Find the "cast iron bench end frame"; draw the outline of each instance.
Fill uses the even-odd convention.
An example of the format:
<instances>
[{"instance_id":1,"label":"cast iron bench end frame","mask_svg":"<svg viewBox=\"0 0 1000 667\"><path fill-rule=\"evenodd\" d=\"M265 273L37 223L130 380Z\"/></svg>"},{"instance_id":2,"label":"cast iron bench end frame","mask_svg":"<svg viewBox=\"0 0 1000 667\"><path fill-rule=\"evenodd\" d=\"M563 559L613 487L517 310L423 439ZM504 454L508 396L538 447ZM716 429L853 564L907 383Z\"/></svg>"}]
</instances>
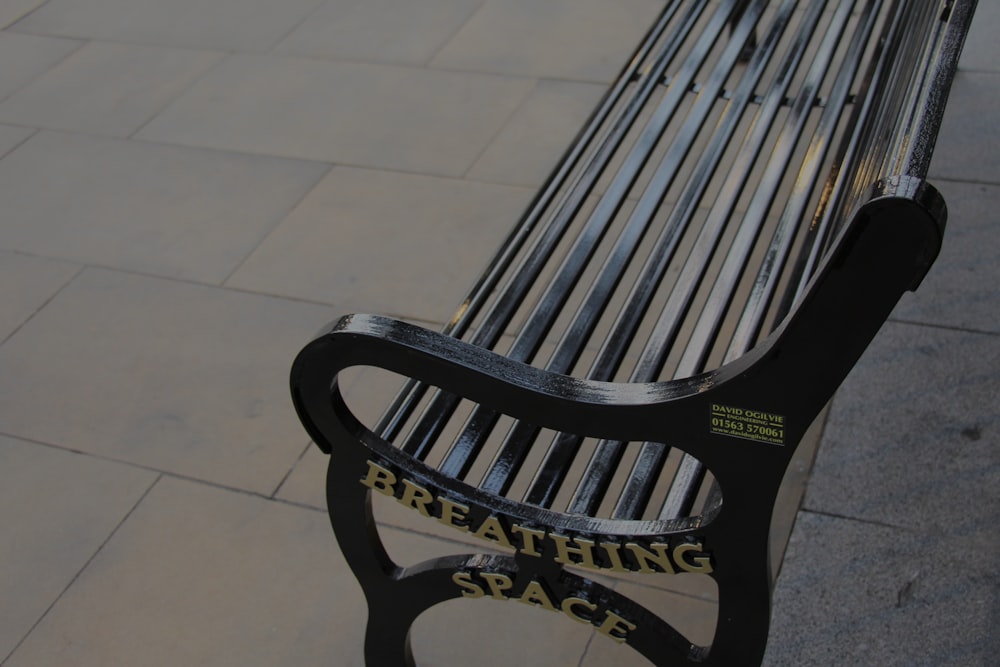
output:
<instances>
[{"instance_id":1,"label":"cast iron bench end frame","mask_svg":"<svg viewBox=\"0 0 1000 667\"><path fill-rule=\"evenodd\" d=\"M386 590L367 589L370 608L367 650L369 665L408 664L406 635L414 618L434 604L463 595L450 578L462 569L502 571L532 579L552 558L447 557L425 563L415 570L398 568L380 546L369 493L345 493L369 474L371 454L425 488L472 507L486 507L512 524L542 526L557 533L628 537L697 534L712 544L713 558L732 567L710 572L719 581L719 621L709 665L748 659L747 648L767 635L772 578L767 545L773 501L794 447L754 448L741 441L708 432L711 405L759 405L761 395L768 395L768 411L797 417L786 425L786 442L797 443L880 328L901 295L919 284L940 249L945 215L944 201L933 187L914 179L899 179L890 193L875 197L858 212L793 313L770 336L743 357L716 370L692 378L643 384L597 382L549 373L442 334L384 316L355 314L342 318L299 353L292 370L293 401L306 430L324 453L334 452L334 442L356 442L358 447L338 447L329 472L329 512L340 546L359 581L385 580ZM678 522L636 526L636 522L566 516L482 494L413 460L357 420L331 379L352 366L379 367L459 395L520 420L564 432L575 432L618 441L685 442L685 449L713 471L727 501L707 511L694 526ZM654 615L608 590L601 590L621 616L636 619L628 644L659 664L665 654L671 659L707 660L708 650L692 645ZM587 581L572 574L574 581L566 589L590 589ZM816 369L803 383L802 368ZM832 335L841 343L829 346Z\"/></svg>"}]
</instances>

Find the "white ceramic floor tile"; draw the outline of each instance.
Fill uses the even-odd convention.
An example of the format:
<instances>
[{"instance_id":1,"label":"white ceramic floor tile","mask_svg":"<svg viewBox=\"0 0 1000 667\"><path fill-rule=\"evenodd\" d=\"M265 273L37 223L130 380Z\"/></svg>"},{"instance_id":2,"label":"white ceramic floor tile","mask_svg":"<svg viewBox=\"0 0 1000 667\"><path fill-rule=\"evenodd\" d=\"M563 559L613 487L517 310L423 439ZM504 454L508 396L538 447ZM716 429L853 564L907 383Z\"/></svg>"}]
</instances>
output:
<instances>
[{"instance_id":1,"label":"white ceramic floor tile","mask_svg":"<svg viewBox=\"0 0 1000 667\"><path fill-rule=\"evenodd\" d=\"M0 7L0 29L7 27L19 19L25 16L35 9L43 4L47 0L5 0Z\"/></svg>"},{"instance_id":2,"label":"white ceramic floor tile","mask_svg":"<svg viewBox=\"0 0 1000 667\"><path fill-rule=\"evenodd\" d=\"M5 31L0 33L0 62L4 63L0 71L0 101L55 65L82 45L79 41L39 36L17 34Z\"/></svg>"},{"instance_id":3,"label":"white ceramic floor tile","mask_svg":"<svg viewBox=\"0 0 1000 667\"><path fill-rule=\"evenodd\" d=\"M173 143L362 166L462 176L528 93L533 83L530 79L370 64L297 59L272 56L235 55L217 67L159 115L137 135L142 138Z\"/></svg>"},{"instance_id":4,"label":"white ceramic floor tile","mask_svg":"<svg viewBox=\"0 0 1000 667\"><path fill-rule=\"evenodd\" d=\"M0 343L4 340L37 311L82 268L77 265L27 256L0 250Z\"/></svg>"},{"instance_id":5,"label":"white ceramic floor tile","mask_svg":"<svg viewBox=\"0 0 1000 667\"><path fill-rule=\"evenodd\" d=\"M279 53L323 59L420 65L426 63L467 20L484 0L328 0L320 9L311 15L282 41L275 50Z\"/></svg>"},{"instance_id":6,"label":"white ceramic floor tile","mask_svg":"<svg viewBox=\"0 0 1000 667\"><path fill-rule=\"evenodd\" d=\"M264 494L272 493L300 455L308 439L295 417L288 390L288 372L295 353L329 316L325 308L225 290L101 270L88 269L0 347L0 424L6 433Z\"/></svg>"},{"instance_id":7,"label":"white ceramic floor tile","mask_svg":"<svg viewBox=\"0 0 1000 667\"><path fill-rule=\"evenodd\" d=\"M35 131L31 128L0 125L0 159L2 159L5 155L27 139Z\"/></svg>"},{"instance_id":8,"label":"white ceramic floor tile","mask_svg":"<svg viewBox=\"0 0 1000 667\"><path fill-rule=\"evenodd\" d=\"M0 248L91 264L213 283L222 282L327 170L326 165L64 133L41 132L0 160L0 198L4 203L4 224L0 226Z\"/></svg>"},{"instance_id":9,"label":"white ceramic floor tile","mask_svg":"<svg viewBox=\"0 0 1000 667\"><path fill-rule=\"evenodd\" d=\"M540 188L543 183L582 126L605 91L604 85L547 80L541 80L528 98L467 174L470 179Z\"/></svg>"},{"instance_id":10,"label":"white ceramic floor tile","mask_svg":"<svg viewBox=\"0 0 1000 667\"><path fill-rule=\"evenodd\" d=\"M627 0L616 2L601 0L488 0L484 6L439 53L432 62L432 66L486 72L608 83L620 71L662 8L663 3L656 0Z\"/></svg>"},{"instance_id":11,"label":"white ceramic floor tile","mask_svg":"<svg viewBox=\"0 0 1000 667\"><path fill-rule=\"evenodd\" d=\"M331 303L339 314L366 312L400 315L424 320L447 321L530 199L530 190L425 176L353 169L335 168L271 235L227 282L229 286Z\"/></svg>"},{"instance_id":12,"label":"white ceramic floor tile","mask_svg":"<svg viewBox=\"0 0 1000 667\"><path fill-rule=\"evenodd\" d=\"M322 0L175 0L167 3L156 0L50 0L14 26L16 30L37 34L60 35L120 42L226 50L261 51L268 50L321 4Z\"/></svg>"},{"instance_id":13,"label":"white ceramic floor tile","mask_svg":"<svg viewBox=\"0 0 1000 667\"><path fill-rule=\"evenodd\" d=\"M222 57L217 53L96 42L90 42L0 104L0 121L21 125L124 137L129 136Z\"/></svg>"},{"instance_id":14,"label":"white ceramic floor tile","mask_svg":"<svg viewBox=\"0 0 1000 667\"><path fill-rule=\"evenodd\" d=\"M0 639L0 661L4 660L69 585L128 514L156 479L156 473L32 443L0 436L0 523L3 527L4 539L0 541Z\"/></svg>"}]
</instances>

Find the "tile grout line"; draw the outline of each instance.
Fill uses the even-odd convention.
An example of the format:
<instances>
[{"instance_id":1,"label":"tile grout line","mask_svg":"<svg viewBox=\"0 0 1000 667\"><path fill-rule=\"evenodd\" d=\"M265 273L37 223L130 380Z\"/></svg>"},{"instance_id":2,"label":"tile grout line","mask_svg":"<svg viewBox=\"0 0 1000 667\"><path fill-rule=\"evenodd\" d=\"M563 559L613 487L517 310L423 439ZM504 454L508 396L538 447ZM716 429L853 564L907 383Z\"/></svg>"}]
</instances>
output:
<instances>
[{"instance_id":1,"label":"tile grout line","mask_svg":"<svg viewBox=\"0 0 1000 667\"><path fill-rule=\"evenodd\" d=\"M74 262L66 261L67 264L78 264L79 267L75 273L51 295L46 299L26 318L19 324L5 337L0 340L0 346L9 341L54 300L65 291L67 287L78 279L88 267L86 264L81 264ZM10 251L16 254L22 254L15 251ZM64 261L66 260L53 260L56 261Z\"/></svg>"},{"instance_id":2,"label":"tile grout line","mask_svg":"<svg viewBox=\"0 0 1000 667\"><path fill-rule=\"evenodd\" d=\"M451 34L447 36L421 66L426 69L442 69L432 65L433 61L438 57L445 48L452 43L457 36L465 29L474 18L482 12L488 0L479 0L478 6L470 12L463 23L454 30Z\"/></svg>"},{"instance_id":3,"label":"tile grout line","mask_svg":"<svg viewBox=\"0 0 1000 667\"><path fill-rule=\"evenodd\" d=\"M925 180L932 184L938 182L944 182L952 184L959 184L979 186L988 186L995 187L1000 186L1000 180L995 181L983 180L977 180L956 176L936 175L932 172Z\"/></svg>"},{"instance_id":4,"label":"tile grout line","mask_svg":"<svg viewBox=\"0 0 1000 667\"><path fill-rule=\"evenodd\" d=\"M332 163L317 163L326 165L325 169L312 185L303 192L300 197L289 206L286 212L259 240L221 281L218 286L228 288L227 284L243 267L246 263L260 248L289 218L304 203L306 199L320 187L330 175L336 165Z\"/></svg>"},{"instance_id":5,"label":"tile grout line","mask_svg":"<svg viewBox=\"0 0 1000 667\"><path fill-rule=\"evenodd\" d=\"M12 124L8 123L2 123L5 125L16 128L22 128L27 130L31 130L29 134L6 151L0 154L0 161L12 154L41 132L40 128L23 125Z\"/></svg>"},{"instance_id":6,"label":"tile grout line","mask_svg":"<svg viewBox=\"0 0 1000 667\"><path fill-rule=\"evenodd\" d=\"M474 157L472 157L468 165L462 173L460 178L462 181L473 182L469 175L480 161L482 160L505 130L508 129L520 110L521 111L529 101L531 97L538 89L540 83L543 79L539 77L532 77L527 79L531 81L531 85L517 104L493 133Z\"/></svg>"},{"instance_id":7,"label":"tile grout line","mask_svg":"<svg viewBox=\"0 0 1000 667\"><path fill-rule=\"evenodd\" d=\"M48 606L18 642L14 645L9 654L0 661L0 667L4 666L43 621L92 563L144 500L163 477L163 473L159 473L136 502L91 555L63 589Z\"/></svg>"},{"instance_id":8,"label":"tile grout line","mask_svg":"<svg viewBox=\"0 0 1000 667\"><path fill-rule=\"evenodd\" d=\"M218 56L217 60L207 67L184 88L168 100L160 104L158 108L154 111L130 133L123 138L128 141L141 141L137 136L171 106L207 77L211 73L217 69L232 56L234 52L221 51L206 49L183 49L186 51L210 54L214 54ZM176 47L146 47L150 48L168 48L172 49Z\"/></svg>"},{"instance_id":9,"label":"tile grout line","mask_svg":"<svg viewBox=\"0 0 1000 667\"><path fill-rule=\"evenodd\" d=\"M584 646L583 651L577 664L577 667L584 667L586 659L588 655L593 642L593 640L596 635L596 631L591 631Z\"/></svg>"},{"instance_id":10,"label":"tile grout line","mask_svg":"<svg viewBox=\"0 0 1000 667\"><path fill-rule=\"evenodd\" d=\"M968 73L983 74L1000 75L1000 70L992 69L963 66L960 64L957 72Z\"/></svg>"},{"instance_id":11,"label":"tile grout line","mask_svg":"<svg viewBox=\"0 0 1000 667\"><path fill-rule=\"evenodd\" d=\"M37 6L18 16L6 25L1 28L0 29L4 31L14 27L19 23L28 18L35 13L41 10L42 6L47 3L44 1L37 5ZM34 34L32 33L16 33L19 34Z\"/></svg>"},{"instance_id":12,"label":"tile grout line","mask_svg":"<svg viewBox=\"0 0 1000 667\"><path fill-rule=\"evenodd\" d=\"M0 248L0 251L8 252L26 257L81 266L81 272L89 269L117 273L137 277L176 283L196 287L225 290L242 294L282 300L305 305L333 308L334 304L307 298L280 294L225 285L199 279L165 275L123 267L97 263L87 262L61 256L47 255L13 249ZM433 324L440 324L424 320L416 320ZM75 275L69 282L76 279Z\"/></svg>"},{"instance_id":13,"label":"tile grout line","mask_svg":"<svg viewBox=\"0 0 1000 667\"><path fill-rule=\"evenodd\" d=\"M290 466L288 470L276 486L274 490L268 497L269 500L280 500L277 496L298 465L305 457L311 447L313 446L311 440L305 447L297 458Z\"/></svg>"},{"instance_id":14,"label":"tile grout line","mask_svg":"<svg viewBox=\"0 0 1000 667\"><path fill-rule=\"evenodd\" d=\"M923 327L945 331L995 337L1000 336L1000 331L993 331L977 329L966 327L904 319L890 317L887 321L892 323L910 326Z\"/></svg>"},{"instance_id":15,"label":"tile grout line","mask_svg":"<svg viewBox=\"0 0 1000 667\"><path fill-rule=\"evenodd\" d=\"M803 506L798 513L805 513L817 516L853 522L854 523L902 531L910 533L918 533L917 529L870 519L861 518L835 512L825 511L817 509L813 509Z\"/></svg>"},{"instance_id":16,"label":"tile grout line","mask_svg":"<svg viewBox=\"0 0 1000 667\"><path fill-rule=\"evenodd\" d=\"M71 50L58 60L54 62L44 70L17 86L6 95L0 97L0 102L5 102L17 94L26 89L50 72L61 66L92 41L91 39L43 35L33 35L30 33L21 33L12 31L7 34L14 34L77 42L77 47ZM0 33L8 32L4 28Z\"/></svg>"},{"instance_id":17,"label":"tile grout line","mask_svg":"<svg viewBox=\"0 0 1000 667\"><path fill-rule=\"evenodd\" d=\"M280 53L276 53L276 49L295 32L304 25L324 8L327 4L326 0L319 0L314 8L306 13L302 18L271 43L264 53L268 55L281 55Z\"/></svg>"},{"instance_id":18,"label":"tile grout line","mask_svg":"<svg viewBox=\"0 0 1000 667\"><path fill-rule=\"evenodd\" d=\"M265 492L230 485L174 471L157 468L153 466L100 454L40 440L0 430L0 435L23 443L35 445L91 458L96 460L154 473L160 476L206 486L216 489L252 497L258 499L318 512L324 512L323 508L301 502L270 496Z\"/></svg>"}]
</instances>

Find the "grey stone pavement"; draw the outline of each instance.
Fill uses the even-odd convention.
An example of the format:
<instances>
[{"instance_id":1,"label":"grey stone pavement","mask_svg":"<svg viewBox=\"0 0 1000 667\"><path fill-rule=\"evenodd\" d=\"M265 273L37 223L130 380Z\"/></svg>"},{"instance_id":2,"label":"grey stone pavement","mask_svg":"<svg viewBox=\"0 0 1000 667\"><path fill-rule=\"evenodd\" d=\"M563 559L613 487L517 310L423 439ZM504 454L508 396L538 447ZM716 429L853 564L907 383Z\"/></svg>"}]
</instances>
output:
<instances>
[{"instance_id":1,"label":"grey stone pavement","mask_svg":"<svg viewBox=\"0 0 1000 667\"><path fill-rule=\"evenodd\" d=\"M435 323L446 318L661 5L649 0L0 0L0 663L5 667L52 665L360 665L364 601L337 550L323 508L323 457L310 446L288 402L287 373L294 354L323 323L346 311L384 312ZM1000 2L982 0L931 170L952 211L943 254L918 293L906 297L833 402L778 582L767 665L996 665L1000 660L1000 266L1000 132L995 111L1000 102ZM414 628L414 648L423 666L645 664L638 656L551 612L510 604L456 601L428 612ZM429 533L415 517L386 515L387 542L398 558L418 560L461 545ZM635 587L649 605L680 606L694 636L714 610L696 594Z\"/></svg>"}]
</instances>

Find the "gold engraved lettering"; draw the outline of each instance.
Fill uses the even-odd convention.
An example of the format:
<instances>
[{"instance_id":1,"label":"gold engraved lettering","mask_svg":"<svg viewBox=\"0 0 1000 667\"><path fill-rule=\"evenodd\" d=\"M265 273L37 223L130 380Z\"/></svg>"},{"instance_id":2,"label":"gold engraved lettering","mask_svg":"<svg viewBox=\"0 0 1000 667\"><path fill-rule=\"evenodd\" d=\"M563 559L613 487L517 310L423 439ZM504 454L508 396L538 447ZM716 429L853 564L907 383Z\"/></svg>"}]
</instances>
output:
<instances>
[{"instance_id":1,"label":"gold engraved lettering","mask_svg":"<svg viewBox=\"0 0 1000 667\"><path fill-rule=\"evenodd\" d=\"M425 517L432 518L432 515L428 507L434 502L434 496L430 491L410 480L404 478L402 482L404 489L402 496L399 501L402 505L416 510Z\"/></svg>"},{"instance_id":2,"label":"gold engraved lettering","mask_svg":"<svg viewBox=\"0 0 1000 667\"><path fill-rule=\"evenodd\" d=\"M581 596L571 596L564 599L553 598L542 582L533 578L515 600L524 604L540 607L552 611L560 611L574 621L595 626L599 632L619 643L627 642L629 632L636 629L636 625L606 607ZM471 572L457 572L452 575L452 581L461 588L461 595L466 598L475 599L489 597L498 600L507 600L512 597L507 594L515 587L512 577L502 572L477 571ZM485 587L476 582L477 577L485 583Z\"/></svg>"},{"instance_id":3,"label":"gold engraved lettering","mask_svg":"<svg viewBox=\"0 0 1000 667\"><path fill-rule=\"evenodd\" d=\"M513 547L498 517L490 514L473 534L477 537L494 542L502 546L509 548Z\"/></svg>"},{"instance_id":4,"label":"gold engraved lettering","mask_svg":"<svg viewBox=\"0 0 1000 667\"><path fill-rule=\"evenodd\" d=\"M533 557L541 557L542 554L537 550L537 541L544 539L546 533L541 530L531 529L514 523L511 527L511 532L522 536L522 545L519 550L520 552Z\"/></svg>"},{"instance_id":5,"label":"gold engraved lettering","mask_svg":"<svg viewBox=\"0 0 1000 667\"><path fill-rule=\"evenodd\" d=\"M610 570L618 572L630 572L623 564L620 553L621 545L616 542L601 542L600 546L608 556L608 560L610 563Z\"/></svg>"},{"instance_id":6,"label":"gold engraved lettering","mask_svg":"<svg viewBox=\"0 0 1000 667\"><path fill-rule=\"evenodd\" d=\"M599 569L593 556L594 541L578 537L574 539L555 533L550 533L549 538L556 544L557 554L555 562L566 564L573 564L592 569ZM571 555L579 556L579 560L572 560ZM571 541L578 546L570 546Z\"/></svg>"},{"instance_id":7,"label":"gold engraved lettering","mask_svg":"<svg viewBox=\"0 0 1000 667\"><path fill-rule=\"evenodd\" d=\"M678 567L692 573L701 573L708 574L713 571L710 561L710 557L702 552L703 547L699 541L695 543L683 543L674 548L673 558ZM685 554L692 552L699 555L693 555L690 560L685 559Z\"/></svg>"},{"instance_id":8,"label":"gold engraved lettering","mask_svg":"<svg viewBox=\"0 0 1000 667\"><path fill-rule=\"evenodd\" d=\"M472 574L465 572L455 572L452 577L453 582L463 589L462 593L463 597L474 599L484 597L485 593L480 586L472 582Z\"/></svg>"},{"instance_id":9,"label":"gold engraved lettering","mask_svg":"<svg viewBox=\"0 0 1000 667\"><path fill-rule=\"evenodd\" d=\"M539 581L533 579L526 587L518 601L527 604L539 606L551 611L558 611Z\"/></svg>"},{"instance_id":10,"label":"gold engraved lettering","mask_svg":"<svg viewBox=\"0 0 1000 667\"><path fill-rule=\"evenodd\" d=\"M502 592L508 590L513 587L513 580L508 576L501 573L481 572L480 575L486 582L494 599L501 600L506 600L507 598Z\"/></svg>"},{"instance_id":11,"label":"gold engraved lettering","mask_svg":"<svg viewBox=\"0 0 1000 667\"><path fill-rule=\"evenodd\" d=\"M607 609L605 621L597 628L599 632L619 643L623 643L627 641L627 636L628 632L635 630L637 626L611 611Z\"/></svg>"},{"instance_id":12,"label":"gold engraved lettering","mask_svg":"<svg viewBox=\"0 0 1000 667\"><path fill-rule=\"evenodd\" d=\"M368 472L366 477L360 481L369 488L390 497L394 496L394 486L397 480L396 475L387 469L368 459Z\"/></svg>"},{"instance_id":13,"label":"gold engraved lettering","mask_svg":"<svg viewBox=\"0 0 1000 667\"><path fill-rule=\"evenodd\" d=\"M674 574L674 570L670 561L669 554L669 544L657 543L650 544L651 551L634 542L630 542L625 545L628 550L632 552L639 567L638 571L644 573L665 572L670 574ZM659 567L659 569L650 567L650 563Z\"/></svg>"},{"instance_id":14,"label":"gold engraved lettering","mask_svg":"<svg viewBox=\"0 0 1000 667\"><path fill-rule=\"evenodd\" d=\"M578 597L568 597L562 601L561 606L562 612L572 619L581 623L588 624L592 623L592 616L585 616L575 610L581 607L589 611L591 614L597 610L597 605L585 599Z\"/></svg>"},{"instance_id":15,"label":"gold engraved lettering","mask_svg":"<svg viewBox=\"0 0 1000 667\"><path fill-rule=\"evenodd\" d=\"M434 490L396 473L372 460L367 460L367 471L360 481L367 488L389 497L397 497L399 503L443 524L527 556L540 558L550 555L555 563L577 566L594 570L608 570L616 572L669 573L686 572L708 574L714 572L710 553L705 553L702 541L657 542L646 545L637 541L623 544L611 538L606 542L579 535L572 536L516 524L507 514L489 514L480 522L478 509L436 494Z\"/></svg>"},{"instance_id":16,"label":"gold engraved lettering","mask_svg":"<svg viewBox=\"0 0 1000 667\"><path fill-rule=\"evenodd\" d=\"M467 515L469 511L469 507L463 504L452 501L444 497L438 497L441 507L441 514L439 521L444 524L466 533L470 529L464 522L468 521Z\"/></svg>"}]
</instances>

